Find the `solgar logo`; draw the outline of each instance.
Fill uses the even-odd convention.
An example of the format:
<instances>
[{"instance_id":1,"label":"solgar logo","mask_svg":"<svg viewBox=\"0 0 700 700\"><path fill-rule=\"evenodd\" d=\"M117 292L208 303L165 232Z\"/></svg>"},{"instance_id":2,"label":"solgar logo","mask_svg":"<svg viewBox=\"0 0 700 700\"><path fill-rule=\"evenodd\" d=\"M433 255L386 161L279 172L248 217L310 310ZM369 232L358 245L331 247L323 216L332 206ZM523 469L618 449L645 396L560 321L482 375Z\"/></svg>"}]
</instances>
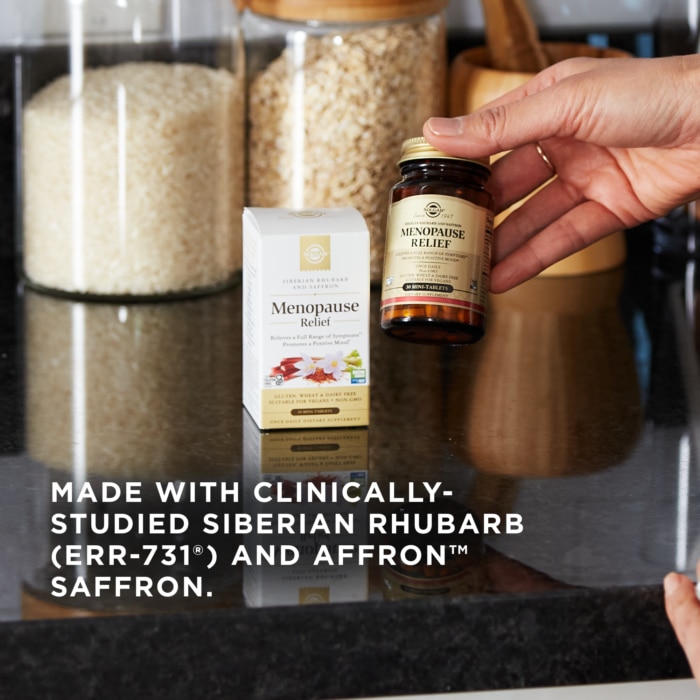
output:
<instances>
[{"instance_id":1,"label":"solgar logo","mask_svg":"<svg viewBox=\"0 0 700 700\"><path fill-rule=\"evenodd\" d=\"M325 235L319 236L300 236L300 270L331 270L331 245L330 236Z\"/></svg>"},{"instance_id":2,"label":"solgar logo","mask_svg":"<svg viewBox=\"0 0 700 700\"><path fill-rule=\"evenodd\" d=\"M311 244L304 252L304 257L309 264L316 266L320 265L324 261L328 254L328 253L321 245Z\"/></svg>"},{"instance_id":3,"label":"solgar logo","mask_svg":"<svg viewBox=\"0 0 700 700\"><path fill-rule=\"evenodd\" d=\"M427 216L431 218L435 218L439 216L444 212L444 208L440 204L436 202L430 202L424 207L424 211Z\"/></svg>"},{"instance_id":4,"label":"solgar logo","mask_svg":"<svg viewBox=\"0 0 700 700\"><path fill-rule=\"evenodd\" d=\"M296 211L291 211L290 216L301 218L315 218L323 216L324 214L323 212L316 210L298 210Z\"/></svg>"}]
</instances>

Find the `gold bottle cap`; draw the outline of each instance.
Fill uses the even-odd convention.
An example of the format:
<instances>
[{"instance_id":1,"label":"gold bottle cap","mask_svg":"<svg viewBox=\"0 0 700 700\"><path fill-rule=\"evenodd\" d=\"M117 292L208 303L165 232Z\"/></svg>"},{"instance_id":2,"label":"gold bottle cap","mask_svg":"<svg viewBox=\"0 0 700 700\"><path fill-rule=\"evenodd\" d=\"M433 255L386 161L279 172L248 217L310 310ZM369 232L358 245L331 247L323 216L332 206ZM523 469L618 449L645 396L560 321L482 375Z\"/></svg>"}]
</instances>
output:
<instances>
[{"instance_id":1,"label":"gold bottle cap","mask_svg":"<svg viewBox=\"0 0 700 700\"><path fill-rule=\"evenodd\" d=\"M323 3L316 0L248 0L244 4L254 13L286 20L354 22L390 20L431 15L441 12L448 5L448 0L327 0Z\"/></svg>"},{"instance_id":2,"label":"gold bottle cap","mask_svg":"<svg viewBox=\"0 0 700 700\"><path fill-rule=\"evenodd\" d=\"M476 164L485 168L490 172L491 170L488 158L475 158L471 159L449 155L448 154L433 147L423 136L408 139L403 142L401 152L401 156L398 162L400 164L407 161L428 158L436 158L454 160Z\"/></svg>"}]
</instances>

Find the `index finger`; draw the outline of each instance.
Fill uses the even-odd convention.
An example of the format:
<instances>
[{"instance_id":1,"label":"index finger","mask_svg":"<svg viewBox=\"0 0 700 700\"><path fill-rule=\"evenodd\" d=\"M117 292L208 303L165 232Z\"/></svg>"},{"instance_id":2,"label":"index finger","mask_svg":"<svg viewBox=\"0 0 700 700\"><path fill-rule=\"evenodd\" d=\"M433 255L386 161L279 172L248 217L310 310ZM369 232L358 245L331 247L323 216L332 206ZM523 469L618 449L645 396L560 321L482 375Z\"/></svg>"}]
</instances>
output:
<instances>
[{"instance_id":1,"label":"index finger","mask_svg":"<svg viewBox=\"0 0 700 700\"><path fill-rule=\"evenodd\" d=\"M432 117L424 125L423 132L425 137L434 147L454 155L473 158L488 156L526 144L550 138L575 135L579 126L578 118L583 108L587 93L572 85L572 79L604 63L620 59L573 58L555 64L535 75L532 79L497 98L470 114L453 118Z\"/></svg>"}]
</instances>

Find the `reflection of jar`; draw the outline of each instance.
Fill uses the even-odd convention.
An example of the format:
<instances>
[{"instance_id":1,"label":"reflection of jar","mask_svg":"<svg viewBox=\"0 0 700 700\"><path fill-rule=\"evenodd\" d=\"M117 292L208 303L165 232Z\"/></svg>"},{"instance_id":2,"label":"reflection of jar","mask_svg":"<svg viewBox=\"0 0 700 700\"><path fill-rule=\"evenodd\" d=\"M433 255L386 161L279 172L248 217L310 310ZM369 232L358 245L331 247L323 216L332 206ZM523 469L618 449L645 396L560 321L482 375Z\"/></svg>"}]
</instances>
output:
<instances>
[{"instance_id":1,"label":"reflection of jar","mask_svg":"<svg viewBox=\"0 0 700 700\"><path fill-rule=\"evenodd\" d=\"M41 538L33 559L35 564L23 587L23 614L27 617L189 610L229 604L241 596L241 572L223 556L210 570L194 548L210 543L222 553L236 537L222 531L203 534L204 515L225 516L238 510L237 500L221 495L220 484L230 490L240 479L241 428L239 423L241 386L240 287L228 291L196 299L163 303L123 305L74 302L26 289L25 297L26 437L29 456L42 464L43 486L32 494L33 525ZM63 576L66 590L83 583L94 592L101 578L132 577L130 585L119 593L112 585L99 595L54 595L53 576ZM71 484L75 495L88 483L99 498L70 499L53 494L52 483ZM64 562L58 570L50 553L69 544L80 547L80 561ZM72 518L96 519L96 527L53 531L53 517L59 516L69 525ZM141 576L164 581L160 593L154 584L153 597L135 595L135 578ZM129 521L164 514L166 529L148 525L131 527ZM162 499L155 482L183 489L179 498ZM109 560L109 546L123 546L128 553L123 564ZM90 545L103 546L104 559L88 561L82 558ZM187 530L168 528L170 516L183 515L190 521ZM140 483L140 498L130 502L124 496L127 483ZM204 593L187 593L184 578L201 579ZM115 500L99 496L102 487L119 488L122 495ZM146 565L150 547L158 545L158 556ZM214 485L211 498L203 487L196 488L197 481Z\"/></svg>"},{"instance_id":2,"label":"reflection of jar","mask_svg":"<svg viewBox=\"0 0 700 700\"><path fill-rule=\"evenodd\" d=\"M128 297L192 294L229 284L241 270L240 223L243 200L243 48L236 33L237 17L231 0L206 0L197 3L172 0L101 0L90 2L58 1L46 4L44 23L46 36L32 38L38 43L25 50L20 73L21 107L17 109L20 139L18 157L22 165L20 234L24 275L34 286L71 294Z\"/></svg>"},{"instance_id":3,"label":"reflection of jar","mask_svg":"<svg viewBox=\"0 0 700 700\"><path fill-rule=\"evenodd\" d=\"M443 479L444 455L438 447L445 423L443 406L444 394L442 383L434 369L442 364L444 348L440 346L397 343L387 335L379 331L379 290L373 290L370 296L370 347L371 375L382 379L371 386L371 412L373 424L382 428L370 431L370 460L373 480L384 482L404 482L408 473L413 481L434 481L437 473Z\"/></svg>"},{"instance_id":4,"label":"reflection of jar","mask_svg":"<svg viewBox=\"0 0 700 700\"><path fill-rule=\"evenodd\" d=\"M386 195L395 179L395 160L404 139L421 133L424 119L443 112L446 59L443 9L445 0L404 0L400 2L332 2L251 0L244 20L249 78L249 183L248 202L251 206L304 208L354 206L366 217L371 236L371 277L376 283L381 277L386 209Z\"/></svg>"},{"instance_id":5,"label":"reflection of jar","mask_svg":"<svg viewBox=\"0 0 700 700\"><path fill-rule=\"evenodd\" d=\"M28 451L32 457L43 464L68 472L75 470L105 477L147 479L213 478L229 472L241 444L238 422L241 390L240 289L220 294L179 302L125 305L76 303L28 290L25 299L26 357L26 430Z\"/></svg>"},{"instance_id":6,"label":"reflection of jar","mask_svg":"<svg viewBox=\"0 0 700 700\"><path fill-rule=\"evenodd\" d=\"M42 516L35 524L41 538L32 554L34 565L22 584L22 615L24 620L138 613L179 612L232 606L241 603L241 567L233 566L227 556L213 556L211 551L222 553L235 546L241 537L223 531L203 533L204 518L223 520L239 508L231 495L239 475L233 466L228 473L199 485L196 470L191 473L189 482L165 482L182 489L180 498L163 500L155 482L93 477L86 481L58 470L44 469L43 487L33 492L33 509ZM72 497L57 496L53 489L53 483L72 492ZM98 501L79 496L88 485ZM127 486L132 486L130 498L126 498ZM199 551L204 543L208 549Z\"/></svg>"},{"instance_id":7,"label":"reflection of jar","mask_svg":"<svg viewBox=\"0 0 700 700\"><path fill-rule=\"evenodd\" d=\"M401 526L391 528L394 533L388 538L389 542L397 551L394 564L382 566L382 586L386 599L417 598L425 596L451 596L482 592L486 583L484 563L484 547L481 535L472 530L462 534L442 534L441 528L446 528L444 518L450 518L458 531L466 520L480 528L478 520L471 515L468 509L452 500L438 499L433 503L408 504L391 514ZM411 550L407 556L417 556L420 551L420 561L416 563L402 561L398 553L406 548ZM435 554L435 562L430 558Z\"/></svg>"}]
</instances>

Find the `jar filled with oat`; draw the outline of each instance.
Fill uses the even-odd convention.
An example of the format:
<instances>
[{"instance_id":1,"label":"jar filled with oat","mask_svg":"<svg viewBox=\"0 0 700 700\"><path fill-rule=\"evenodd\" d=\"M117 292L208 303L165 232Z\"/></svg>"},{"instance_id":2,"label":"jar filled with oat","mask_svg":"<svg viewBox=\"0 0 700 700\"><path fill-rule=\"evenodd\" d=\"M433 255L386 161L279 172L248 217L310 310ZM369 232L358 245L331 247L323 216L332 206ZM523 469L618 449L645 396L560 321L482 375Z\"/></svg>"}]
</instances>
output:
<instances>
[{"instance_id":1,"label":"jar filled with oat","mask_svg":"<svg viewBox=\"0 0 700 700\"><path fill-rule=\"evenodd\" d=\"M248 0L243 19L248 79L248 181L247 202L250 206L304 208L352 206L364 215L370 231L371 277L373 284L381 281L388 193L394 183L396 163L404 139L421 134L425 119L443 112L447 63L443 0Z\"/></svg>"},{"instance_id":2,"label":"jar filled with oat","mask_svg":"<svg viewBox=\"0 0 700 700\"><path fill-rule=\"evenodd\" d=\"M88 298L134 299L198 294L221 288L237 280L241 270L241 218L245 191L244 170L245 77L243 44L238 13L231 0L55 0L44 4L42 28L22 38L18 76L17 131L18 135L18 237L22 276L34 288Z\"/></svg>"}]
</instances>

